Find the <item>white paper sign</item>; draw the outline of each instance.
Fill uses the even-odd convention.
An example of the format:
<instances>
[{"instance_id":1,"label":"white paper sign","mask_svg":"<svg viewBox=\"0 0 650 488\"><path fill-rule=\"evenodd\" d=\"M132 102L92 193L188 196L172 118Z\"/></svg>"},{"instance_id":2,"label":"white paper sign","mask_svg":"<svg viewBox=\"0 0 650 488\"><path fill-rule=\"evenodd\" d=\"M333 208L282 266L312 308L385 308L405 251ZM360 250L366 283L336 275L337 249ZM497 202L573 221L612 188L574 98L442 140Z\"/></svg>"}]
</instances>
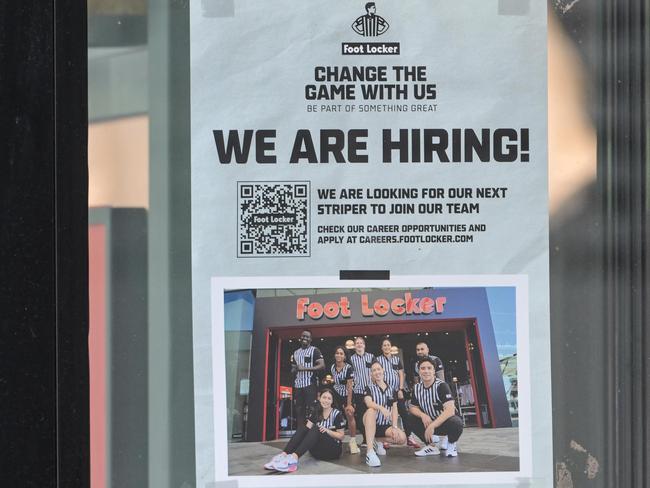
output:
<instances>
[{"instance_id":1,"label":"white paper sign","mask_svg":"<svg viewBox=\"0 0 650 488\"><path fill-rule=\"evenodd\" d=\"M546 2L525 0L397 1L196 0L191 3L193 304L197 486L233 479L241 486L350 486L371 485L552 486L550 367L549 342L546 87ZM310 397L330 389L342 422L356 421L358 445L367 422L360 409L377 413L377 437L393 444L374 467L373 449L350 454L350 426L333 430L333 452L342 431L339 456L323 459L328 437L301 453L294 473L278 476L285 468L293 472L294 462L261 467L283 449L295 450L310 413L317 424L329 411L329 401ZM439 448L458 436L453 419L462 426L455 457L451 447L434 456L417 456L419 449L401 444L402 437L434 423ZM398 414L382 427L378 399L364 396L364 383L391 389ZM435 386L452 405L451 418L439 407L424 407L418 383ZM356 412L346 417L347 382L336 398L337 372L346 363L356 370L351 400ZM440 360L442 387L426 371L419 377L423 348ZM363 351L382 363L383 379L356 363L361 350L354 337L363 338ZM420 448L437 441L425 430L419 434ZM337 346L343 344L344 363L336 363Z\"/></svg>"}]
</instances>

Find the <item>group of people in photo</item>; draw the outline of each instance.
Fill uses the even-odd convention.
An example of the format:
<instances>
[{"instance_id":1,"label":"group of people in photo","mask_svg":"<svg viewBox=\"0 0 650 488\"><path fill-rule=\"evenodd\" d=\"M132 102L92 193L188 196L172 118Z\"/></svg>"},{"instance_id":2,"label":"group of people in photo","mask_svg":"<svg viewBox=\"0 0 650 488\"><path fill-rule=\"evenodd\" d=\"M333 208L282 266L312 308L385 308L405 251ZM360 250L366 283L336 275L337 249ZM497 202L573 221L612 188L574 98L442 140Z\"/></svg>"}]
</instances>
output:
<instances>
[{"instance_id":1,"label":"group of people in photo","mask_svg":"<svg viewBox=\"0 0 650 488\"><path fill-rule=\"evenodd\" d=\"M365 463L371 467L380 467L390 445L402 446L407 445L415 450L413 455L454 457L458 455L456 444L463 431L463 422L456 409L455 400L450 387L444 380L444 365L438 357L431 355L425 341L416 345L416 358L407 376L401 359L393 353L393 345L389 337L382 338L380 351L375 355L367 351L364 337L355 337L353 351L349 354L345 347L337 345L329 370L319 349L312 344L312 333L304 329L299 340L300 346L292 355L292 371L295 375L293 393L297 426L295 433L281 452L264 465L265 469L287 472L297 471L299 458L308 451L315 459L332 460L342 457L346 426L349 433L349 453L356 456L365 447ZM332 379L326 384L320 385L319 375L328 370ZM362 435L361 447L357 442L357 433Z\"/></svg>"}]
</instances>

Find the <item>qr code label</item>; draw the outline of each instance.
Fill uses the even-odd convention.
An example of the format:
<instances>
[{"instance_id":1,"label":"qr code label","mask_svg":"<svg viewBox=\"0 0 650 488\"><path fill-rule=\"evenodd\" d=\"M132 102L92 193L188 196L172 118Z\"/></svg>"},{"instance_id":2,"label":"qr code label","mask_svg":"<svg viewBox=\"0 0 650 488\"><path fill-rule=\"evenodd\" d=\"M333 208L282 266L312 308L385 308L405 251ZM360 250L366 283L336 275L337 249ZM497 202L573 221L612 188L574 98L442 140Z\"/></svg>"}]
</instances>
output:
<instances>
[{"instance_id":1,"label":"qr code label","mask_svg":"<svg viewBox=\"0 0 650 488\"><path fill-rule=\"evenodd\" d=\"M298 181L296 182L238 182L238 257L301 257L310 255L309 215L310 181Z\"/></svg>"}]
</instances>

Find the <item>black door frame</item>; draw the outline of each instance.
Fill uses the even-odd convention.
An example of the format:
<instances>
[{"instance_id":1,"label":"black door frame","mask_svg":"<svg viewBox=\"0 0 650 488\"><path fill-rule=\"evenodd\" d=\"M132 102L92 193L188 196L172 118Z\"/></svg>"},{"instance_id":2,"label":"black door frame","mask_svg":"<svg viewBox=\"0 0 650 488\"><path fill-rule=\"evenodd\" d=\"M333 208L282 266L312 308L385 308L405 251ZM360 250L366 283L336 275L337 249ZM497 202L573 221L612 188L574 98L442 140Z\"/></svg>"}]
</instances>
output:
<instances>
[{"instance_id":1,"label":"black door frame","mask_svg":"<svg viewBox=\"0 0 650 488\"><path fill-rule=\"evenodd\" d=\"M463 333L466 358L469 364L470 381L476 396L475 412L478 427L484 427L481 415L479 398L483 396L488 407L489 424L492 428L495 424L494 408L489 389L483 355L481 346L476 347L476 358L469 349L470 333L480 345L480 339L476 319L472 317L465 318L417 320L386 322L361 322L333 324L326 329L314 328L312 332L314 338L340 336L354 337L358 335L366 335L381 336L385 334L427 332L440 332L451 331ZM274 326L265 331L267 355L264 370L265 393L263 402L267 405L263 426L262 441L278 440L279 424L279 370L281 361L288 361L288 358L281 358L281 340L295 336L296 326ZM482 388L479 390L477 379L481 376ZM268 367L273 363L275 368Z\"/></svg>"},{"instance_id":2,"label":"black door frame","mask_svg":"<svg viewBox=\"0 0 650 488\"><path fill-rule=\"evenodd\" d=\"M608 395L607 402L609 420L607 424L608 449L607 472L608 486L650 486L650 420L648 413L650 402L650 256L650 155L647 142L650 112L648 103L650 74L648 63L650 52L650 3L646 0L611 0L605 3L604 16L605 26L602 56L601 102L603 112L600 118L598 168L604 228L605 335L609 345Z\"/></svg>"},{"instance_id":3,"label":"black door frame","mask_svg":"<svg viewBox=\"0 0 650 488\"><path fill-rule=\"evenodd\" d=\"M2 429L9 443L2 448L2 484L7 486L72 487L89 487L88 386L87 334L88 330L87 203L87 18L85 2L69 0L24 0L0 3L0 144L2 212L0 235L0 307L2 318L1 370L6 372L0 388L2 395Z\"/></svg>"}]
</instances>

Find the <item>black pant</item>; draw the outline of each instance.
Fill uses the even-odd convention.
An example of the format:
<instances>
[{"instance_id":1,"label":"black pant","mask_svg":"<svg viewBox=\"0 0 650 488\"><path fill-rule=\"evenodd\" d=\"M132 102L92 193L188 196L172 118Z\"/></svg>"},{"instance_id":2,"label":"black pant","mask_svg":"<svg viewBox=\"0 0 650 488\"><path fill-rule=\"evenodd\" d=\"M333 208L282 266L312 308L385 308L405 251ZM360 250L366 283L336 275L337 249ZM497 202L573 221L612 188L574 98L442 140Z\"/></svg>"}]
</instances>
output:
<instances>
[{"instance_id":1,"label":"black pant","mask_svg":"<svg viewBox=\"0 0 650 488\"><path fill-rule=\"evenodd\" d=\"M345 395L340 395L337 391L333 390L334 396L334 406L344 413L345 412L345 408L347 405L347 391Z\"/></svg>"},{"instance_id":2,"label":"black pant","mask_svg":"<svg viewBox=\"0 0 650 488\"><path fill-rule=\"evenodd\" d=\"M448 436L448 441L452 443L456 442L460 437L463 431L463 420L458 416L456 415L446 420L443 424L437 427L434 432L434 435L444 436ZM431 443L431 439L425 439L425 430L426 430L422 421L419 417L409 414L409 423L413 432L427 443Z\"/></svg>"},{"instance_id":3,"label":"black pant","mask_svg":"<svg viewBox=\"0 0 650 488\"><path fill-rule=\"evenodd\" d=\"M366 395L359 393L353 393L353 404L355 411L355 419L357 430L360 431L363 437L363 442L367 441L366 440L365 431L365 427L363 423L363 416L367 410L367 407L364 399Z\"/></svg>"},{"instance_id":4,"label":"black pant","mask_svg":"<svg viewBox=\"0 0 650 488\"><path fill-rule=\"evenodd\" d=\"M400 400L398 398L397 406L399 415L401 418L405 433L407 437L413 432L410 426L410 418L409 420L410 415L406 406L406 399Z\"/></svg>"},{"instance_id":5,"label":"black pant","mask_svg":"<svg viewBox=\"0 0 650 488\"><path fill-rule=\"evenodd\" d=\"M312 384L302 388L294 388L294 399L295 409L294 411L298 426L304 425L308 416L310 415L310 411L314 404L317 398L317 389L316 385Z\"/></svg>"},{"instance_id":6,"label":"black pant","mask_svg":"<svg viewBox=\"0 0 650 488\"><path fill-rule=\"evenodd\" d=\"M320 433L318 425L314 423L311 428L307 428L305 424L301 424L294 435L287 444L283 450L288 454L294 453L300 458L305 452L309 451L315 459L326 460L338 459L342 452L341 443L326 433Z\"/></svg>"}]
</instances>

